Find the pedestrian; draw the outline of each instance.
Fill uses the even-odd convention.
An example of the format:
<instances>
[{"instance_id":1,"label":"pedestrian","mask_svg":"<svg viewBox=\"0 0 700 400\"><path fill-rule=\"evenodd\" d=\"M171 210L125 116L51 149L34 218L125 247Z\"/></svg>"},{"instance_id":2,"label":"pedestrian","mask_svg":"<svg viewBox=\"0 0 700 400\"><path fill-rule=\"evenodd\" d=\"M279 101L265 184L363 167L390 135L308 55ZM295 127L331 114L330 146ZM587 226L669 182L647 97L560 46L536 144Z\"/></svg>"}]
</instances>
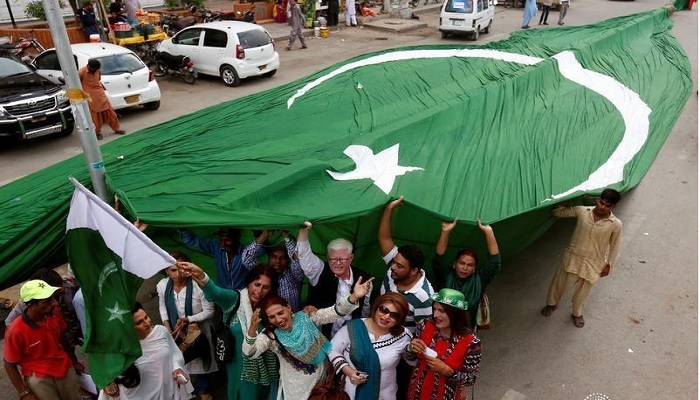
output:
<instances>
[{"instance_id":1,"label":"pedestrian","mask_svg":"<svg viewBox=\"0 0 700 400\"><path fill-rule=\"evenodd\" d=\"M60 314L54 294L60 289L38 279L27 281L20 289L20 298L26 305L26 309L21 317L14 320L7 329L4 340L4 356L5 370L20 399L53 400L79 400L77 377L76 372L81 372L85 369L65 347L62 335L68 326Z\"/></svg>"},{"instance_id":2,"label":"pedestrian","mask_svg":"<svg viewBox=\"0 0 700 400\"><path fill-rule=\"evenodd\" d=\"M328 0L328 25L331 26L337 26L338 24L338 18L340 6L339 5L339 0Z\"/></svg>"},{"instance_id":3,"label":"pedestrian","mask_svg":"<svg viewBox=\"0 0 700 400\"><path fill-rule=\"evenodd\" d=\"M86 40L90 41L90 35L95 34L99 34L97 26L96 18L93 5L91 1L87 0L79 11L80 19L82 27L86 37Z\"/></svg>"},{"instance_id":4,"label":"pedestrian","mask_svg":"<svg viewBox=\"0 0 700 400\"><path fill-rule=\"evenodd\" d=\"M560 12L559 16L558 25L562 26L564 23L563 21L568 11L569 6L570 4L570 0L561 0L560 8Z\"/></svg>"},{"instance_id":5,"label":"pedestrian","mask_svg":"<svg viewBox=\"0 0 700 400\"><path fill-rule=\"evenodd\" d=\"M125 0L124 5L126 9L127 21L132 27L138 25L137 11L142 8L141 4L139 0Z\"/></svg>"},{"instance_id":6,"label":"pedestrian","mask_svg":"<svg viewBox=\"0 0 700 400\"><path fill-rule=\"evenodd\" d=\"M615 264L619 251L619 242L622 229L622 222L612 214L612 210L621 198L619 193L612 189L604 189L594 206L557 207L551 212L554 216L562 218L573 217L577 218L576 226L570 243L565 250L561 265L555 274L550 285L546 305L541 309L541 314L546 317L550 316L557 307L562 296L570 287L574 286L572 317L574 325L578 328L584 327L583 306L595 283L602 277L608 276Z\"/></svg>"},{"instance_id":7,"label":"pedestrian","mask_svg":"<svg viewBox=\"0 0 700 400\"><path fill-rule=\"evenodd\" d=\"M536 0L525 0L524 7L523 18L521 26L522 29L527 29L530 27L529 24L531 19L537 15L537 9Z\"/></svg>"},{"instance_id":8,"label":"pedestrian","mask_svg":"<svg viewBox=\"0 0 700 400\"><path fill-rule=\"evenodd\" d=\"M301 43L301 48L306 50L307 46L302 32L302 28L305 22L305 18L300 6L295 0L289 0L290 7L291 11L291 17L290 21L292 28L290 33L288 45L285 49L289 51L294 43L297 37L298 37Z\"/></svg>"},{"instance_id":9,"label":"pedestrian","mask_svg":"<svg viewBox=\"0 0 700 400\"><path fill-rule=\"evenodd\" d=\"M549 25L547 21L552 4L552 0L543 0L542 7L542 13L540 17L539 24L540 25Z\"/></svg>"},{"instance_id":10,"label":"pedestrian","mask_svg":"<svg viewBox=\"0 0 700 400\"><path fill-rule=\"evenodd\" d=\"M101 71L100 73L101 64L98 59L90 59L87 65L79 70L79 75L83 90L89 95L89 106L92 119L95 126L96 135L98 140L102 140L103 136L101 132L102 127L105 122L113 129L115 134L123 135L125 132L121 127L118 120L117 115L110 102L105 89L101 81Z\"/></svg>"},{"instance_id":11,"label":"pedestrian","mask_svg":"<svg viewBox=\"0 0 700 400\"><path fill-rule=\"evenodd\" d=\"M353 26L357 26L356 12L355 1L353 0L345 0L345 24L349 27Z\"/></svg>"}]
</instances>

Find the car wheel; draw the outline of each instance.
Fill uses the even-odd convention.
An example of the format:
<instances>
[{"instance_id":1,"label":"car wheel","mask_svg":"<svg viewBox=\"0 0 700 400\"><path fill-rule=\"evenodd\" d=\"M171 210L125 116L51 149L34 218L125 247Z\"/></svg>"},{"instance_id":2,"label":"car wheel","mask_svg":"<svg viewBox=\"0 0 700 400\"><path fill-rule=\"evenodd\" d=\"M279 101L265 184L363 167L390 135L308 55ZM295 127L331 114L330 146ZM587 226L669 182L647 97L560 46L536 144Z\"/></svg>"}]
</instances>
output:
<instances>
[{"instance_id":1,"label":"car wheel","mask_svg":"<svg viewBox=\"0 0 700 400\"><path fill-rule=\"evenodd\" d=\"M486 28L485 27L484 33L488 34L489 33L492 26L492 24L493 20L491 20Z\"/></svg>"},{"instance_id":2,"label":"car wheel","mask_svg":"<svg viewBox=\"0 0 700 400\"><path fill-rule=\"evenodd\" d=\"M234 87L240 85L240 79L235 69L232 66L226 65L221 68L220 75L222 79L227 86Z\"/></svg>"},{"instance_id":3,"label":"car wheel","mask_svg":"<svg viewBox=\"0 0 700 400\"><path fill-rule=\"evenodd\" d=\"M480 33L480 29L481 29L478 25L472 35L472 39L473 41L477 41L479 37Z\"/></svg>"},{"instance_id":4,"label":"car wheel","mask_svg":"<svg viewBox=\"0 0 700 400\"><path fill-rule=\"evenodd\" d=\"M57 133L56 136L63 137L71 135L74 129L74 122L68 122L66 128Z\"/></svg>"},{"instance_id":5,"label":"car wheel","mask_svg":"<svg viewBox=\"0 0 700 400\"><path fill-rule=\"evenodd\" d=\"M154 111L160 108L160 100L157 101L151 102L143 104L143 105L145 109Z\"/></svg>"},{"instance_id":6,"label":"car wheel","mask_svg":"<svg viewBox=\"0 0 700 400\"><path fill-rule=\"evenodd\" d=\"M277 71L277 69L273 70L263 74L264 77L271 77L275 75Z\"/></svg>"}]
</instances>

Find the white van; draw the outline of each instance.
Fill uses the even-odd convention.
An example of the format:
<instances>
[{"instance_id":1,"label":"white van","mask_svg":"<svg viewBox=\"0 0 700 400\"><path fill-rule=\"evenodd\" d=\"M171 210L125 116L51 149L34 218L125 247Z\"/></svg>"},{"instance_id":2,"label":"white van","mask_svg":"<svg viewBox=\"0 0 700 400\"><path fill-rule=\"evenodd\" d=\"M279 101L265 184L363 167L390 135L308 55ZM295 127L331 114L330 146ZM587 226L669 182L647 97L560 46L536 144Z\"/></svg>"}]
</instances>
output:
<instances>
[{"instance_id":1,"label":"white van","mask_svg":"<svg viewBox=\"0 0 700 400\"><path fill-rule=\"evenodd\" d=\"M481 32L488 33L491 29L495 13L495 6L498 0L446 0L441 9L439 30L444 39L450 34L458 34L465 33L470 35L473 40L477 40Z\"/></svg>"}]
</instances>

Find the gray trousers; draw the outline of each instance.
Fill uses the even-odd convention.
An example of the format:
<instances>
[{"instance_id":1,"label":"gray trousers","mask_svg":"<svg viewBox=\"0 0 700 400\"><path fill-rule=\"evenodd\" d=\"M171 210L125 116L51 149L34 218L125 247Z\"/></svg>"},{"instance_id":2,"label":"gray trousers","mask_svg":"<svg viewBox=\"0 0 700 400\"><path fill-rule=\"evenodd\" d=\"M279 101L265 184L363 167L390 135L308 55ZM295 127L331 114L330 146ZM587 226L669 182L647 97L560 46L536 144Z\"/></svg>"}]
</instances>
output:
<instances>
[{"instance_id":1,"label":"gray trousers","mask_svg":"<svg viewBox=\"0 0 700 400\"><path fill-rule=\"evenodd\" d=\"M70 367L66 376L60 379L47 377L48 378L40 378L32 376L26 378L26 383L28 388L37 400L80 400L80 396L78 391L77 376L73 367Z\"/></svg>"},{"instance_id":2,"label":"gray trousers","mask_svg":"<svg viewBox=\"0 0 700 400\"><path fill-rule=\"evenodd\" d=\"M561 3L560 7L559 22L561 23L565 17L567 13L569 6L569 1L567 1Z\"/></svg>"},{"instance_id":3,"label":"gray trousers","mask_svg":"<svg viewBox=\"0 0 700 400\"><path fill-rule=\"evenodd\" d=\"M296 28L293 28L290 33L289 40L287 48L291 48L295 41L297 37L298 37L302 46L303 47L307 47L303 35L301 26Z\"/></svg>"}]
</instances>

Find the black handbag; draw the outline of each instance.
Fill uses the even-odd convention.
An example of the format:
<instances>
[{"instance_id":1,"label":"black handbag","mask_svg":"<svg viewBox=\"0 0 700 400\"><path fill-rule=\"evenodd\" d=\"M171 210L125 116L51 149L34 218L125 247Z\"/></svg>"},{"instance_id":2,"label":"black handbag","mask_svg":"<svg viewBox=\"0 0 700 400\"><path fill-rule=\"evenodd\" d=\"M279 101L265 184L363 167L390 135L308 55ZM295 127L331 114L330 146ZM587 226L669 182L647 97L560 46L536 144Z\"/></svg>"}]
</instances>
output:
<instances>
[{"instance_id":1,"label":"black handbag","mask_svg":"<svg viewBox=\"0 0 700 400\"><path fill-rule=\"evenodd\" d=\"M215 361L220 365L224 365L232 361L234 356L235 340L230 328L231 321L236 314L240 304L240 294L236 303L225 323L220 322L213 325L211 329L212 331L212 345L214 349Z\"/></svg>"}]
</instances>

